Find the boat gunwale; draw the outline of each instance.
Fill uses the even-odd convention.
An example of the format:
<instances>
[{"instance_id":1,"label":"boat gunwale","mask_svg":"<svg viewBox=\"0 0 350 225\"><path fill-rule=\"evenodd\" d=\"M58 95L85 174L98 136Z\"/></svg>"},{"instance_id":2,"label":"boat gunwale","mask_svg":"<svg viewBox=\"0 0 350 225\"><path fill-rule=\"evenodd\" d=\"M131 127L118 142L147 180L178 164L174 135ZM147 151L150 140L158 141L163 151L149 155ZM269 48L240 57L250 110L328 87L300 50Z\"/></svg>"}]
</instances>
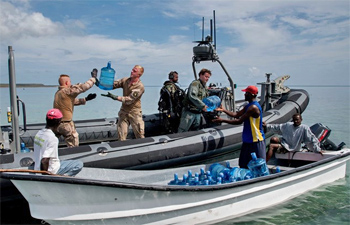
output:
<instances>
[{"instance_id":1,"label":"boat gunwale","mask_svg":"<svg viewBox=\"0 0 350 225\"><path fill-rule=\"evenodd\" d=\"M341 152L345 150L339 150L339 154L337 154L331 157L323 159L319 161L278 173L252 179L218 185L214 185L188 186L166 185L144 184L130 183L114 181L108 181L82 178L78 177L72 177L56 175L52 176L47 175L25 174L18 174L11 172L0 172L0 177L3 178L13 180L25 180L45 182L65 183L69 184L88 185L99 186L112 187L132 189L147 190L152 191L187 191L191 192L198 191L210 191L217 190L228 189L236 187L243 186L255 183L262 181L271 180L286 176L303 171L305 171L336 160L344 157L350 156L350 150L343 152Z\"/></svg>"}]
</instances>

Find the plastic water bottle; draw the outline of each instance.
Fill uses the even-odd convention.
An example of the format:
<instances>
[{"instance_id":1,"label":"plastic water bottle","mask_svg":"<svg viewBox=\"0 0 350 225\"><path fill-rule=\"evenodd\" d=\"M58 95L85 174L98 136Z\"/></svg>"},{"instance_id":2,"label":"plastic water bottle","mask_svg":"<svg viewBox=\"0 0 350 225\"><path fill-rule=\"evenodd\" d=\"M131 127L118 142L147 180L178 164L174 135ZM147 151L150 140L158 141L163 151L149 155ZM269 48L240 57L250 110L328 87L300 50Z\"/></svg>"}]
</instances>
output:
<instances>
[{"instance_id":1,"label":"plastic water bottle","mask_svg":"<svg viewBox=\"0 0 350 225\"><path fill-rule=\"evenodd\" d=\"M234 182L243 180L252 179L254 176L250 170L243 168L242 168L235 167L231 169L229 173L229 177L228 182Z\"/></svg>"},{"instance_id":2,"label":"plastic water bottle","mask_svg":"<svg viewBox=\"0 0 350 225\"><path fill-rule=\"evenodd\" d=\"M179 185L188 185L187 178L188 178L187 174L183 174L183 178L181 182L179 182Z\"/></svg>"},{"instance_id":3,"label":"plastic water bottle","mask_svg":"<svg viewBox=\"0 0 350 225\"><path fill-rule=\"evenodd\" d=\"M178 175L176 172L174 175L174 180L171 181L167 184L170 185L178 185L179 183Z\"/></svg>"},{"instance_id":4,"label":"plastic water bottle","mask_svg":"<svg viewBox=\"0 0 350 225\"><path fill-rule=\"evenodd\" d=\"M251 179L255 177L254 176L252 172L248 169L242 168L238 168L240 169L239 172L240 178L243 180Z\"/></svg>"},{"instance_id":5,"label":"plastic water bottle","mask_svg":"<svg viewBox=\"0 0 350 225\"><path fill-rule=\"evenodd\" d=\"M192 182L191 181L190 186L195 186L200 185L198 176L196 176Z\"/></svg>"},{"instance_id":6,"label":"plastic water bottle","mask_svg":"<svg viewBox=\"0 0 350 225\"><path fill-rule=\"evenodd\" d=\"M206 175L203 167L202 169L201 167L199 177L199 181L202 182L206 179Z\"/></svg>"},{"instance_id":7,"label":"plastic water bottle","mask_svg":"<svg viewBox=\"0 0 350 225\"><path fill-rule=\"evenodd\" d=\"M228 174L230 170L226 167L218 163L216 163L212 164L209 168L209 170L213 179L217 180L217 177L218 179L220 173L224 174L223 175L224 180L227 179L228 179Z\"/></svg>"},{"instance_id":8,"label":"plastic water bottle","mask_svg":"<svg viewBox=\"0 0 350 225\"><path fill-rule=\"evenodd\" d=\"M215 184L222 184L222 178L220 177L217 178L217 183Z\"/></svg>"},{"instance_id":9,"label":"plastic water bottle","mask_svg":"<svg viewBox=\"0 0 350 225\"><path fill-rule=\"evenodd\" d=\"M254 151L252 154L251 152L252 160L248 163L248 167L252 172L254 176L254 177L258 177L262 176L269 175L269 171L265 160L261 158L257 158L256 154Z\"/></svg>"},{"instance_id":10,"label":"plastic water bottle","mask_svg":"<svg viewBox=\"0 0 350 225\"><path fill-rule=\"evenodd\" d=\"M22 142L21 145L21 151L22 153L26 153L30 152L30 149L25 146L25 143Z\"/></svg>"},{"instance_id":11,"label":"plastic water bottle","mask_svg":"<svg viewBox=\"0 0 350 225\"><path fill-rule=\"evenodd\" d=\"M275 170L275 173L279 173L280 171L280 167L277 166Z\"/></svg>"},{"instance_id":12,"label":"plastic water bottle","mask_svg":"<svg viewBox=\"0 0 350 225\"><path fill-rule=\"evenodd\" d=\"M209 185L215 185L217 182L211 177L213 176L208 175L208 178L207 178Z\"/></svg>"},{"instance_id":13,"label":"plastic water bottle","mask_svg":"<svg viewBox=\"0 0 350 225\"><path fill-rule=\"evenodd\" d=\"M188 171L187 183L189 184L194 181L195 177L193 177L192 172L193 171L189 170Z\"/></svg>"},{"instance_id":14,"label":"plastic water bottle","mask_svg":"<svg viewBox=\"0 0 350 225\"><path fill-rule=\"evenodd\" d=\"M107 90L112 90L113 88L114 78L115 74L115 70L112 68L111 67L111 62L109 61L107 65L107 67L103 67L101 70L100 80L99 87L100 89Z\"/></svg>"},{"instance_id":15,"label":"plastic water bottle","mask_svg":"<svg viewBox=\"0 0 350 225\"><path fill-rule=\"evenodd\" d=\"M210 97L205 98L202 100L203 102L207 107L207 112L211 112L215 110L215 109L221 105L221 100L218 96L214 95L212 96L208 96Z\"/></svg>"}]
</instances>

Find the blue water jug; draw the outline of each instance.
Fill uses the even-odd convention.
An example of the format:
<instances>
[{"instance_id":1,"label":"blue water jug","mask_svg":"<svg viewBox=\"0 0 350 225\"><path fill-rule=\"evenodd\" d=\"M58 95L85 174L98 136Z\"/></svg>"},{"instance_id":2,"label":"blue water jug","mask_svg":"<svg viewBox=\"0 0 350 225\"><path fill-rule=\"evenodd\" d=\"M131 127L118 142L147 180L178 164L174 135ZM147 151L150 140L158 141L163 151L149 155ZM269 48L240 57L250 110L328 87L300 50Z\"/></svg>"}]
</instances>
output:
<instances>
[{"instance_id":1,"label":"blue water jug","mask_svg":"<svg viewBox=\"0 0 350 225\"><path fill-rule=\"evenodd\" d=\"M269 175L269 170L266 164L266 162L265 160L261 158L257 158L256 154L254 151L252 154L251 152L252 160L248 163L248 167L252 172L254 176L254 177L258 177L262 176Z\"/></svg>"},{"instance_id":2,"label":"blue water jug","mask_svg":"<svg viewBox=\"0 0 350 225\"><path fill-rule=\"evenodd\" d=\"M217 180L217 177L218 179L220 173L224 174L223 175L223 182L228 179L228 174L230 170L230 169L218 163L216 163L212 164L209 168L209 170L213 179Z\"/></svg>"},{"instance_id":3,"label":"blue water jug","mask_svg":"<svg viewBox=\"0 0 350 225\"><path fill-rule=\"evenodd\" d=\"M182 185L189 185L187 179L188 178L187 174L183 174L183 178L182 181L181 181L177 184Z\"/></svg>"},{"instance_id":4,"label":"blue water jug","mask_svg":"<svg viewBox=\"0 0 350 225\"><path fill-rule=\"evenodd\" d=\"M197 176L195 176L194 180L189 184L192 186L196 186L200 185L199 181L199 177Z\"/></svg>"},{"instance_id":5,"label":"blue water jug","mask_svg":"<svg viewBox=\"0 0 350 225\"><path fill-rule=\"evenodd\" d=\"M217 183L216 180L213 179L212 176L208 175L207 179L210 186L211 185L215 185Z\"/></svg>"},{"instance_id":6,"label":"blue water jug","mask_svg":"<svg viewBox=\"0 0 350 225\"><path fill-rule=\"evenodd\" d=\"M277 173L281 172L280 167L277 166L275 170L275 173Z\"/></svg>"},{"instance_id":7,"label":"blue water jug","mask_svg":"<svg viewBox=\"0 0 350 225\"><path fill-rule=\"evenodd\" d=\"M217 183L215 184L222 184L222 178L220 177L217 178Z\"/></svg>"},{"instance_id":8,"label":"blue water jug","mask_svg":"<svg viewBox=\"0 0 350 225\"><path fill-rule=\"evenodd\" d=\"M195 177L192 175L192 171L190 170L188 170L187 184L188 182L189 184L194 181Z\"/></svg>"},{"instance_id":9,"label":"blue water jug","mask_svg":"<svg viewBox=\"0 0 350 225\"><path fill-rule=\"evenodd\" d=\"M178 175L176 172L174 175L174 180L171 181L167 184L170 185L178 185L179 183Z\"/></svg>"},{"instance_id":10,"label":"blue water jug","mask_svg":"<svg viewBox=\"0 0 350 225\"><path fill-rule=\"evenodd\" d=\"M202 182L206 179L206 175L204 169L205 168L200 168L199 181Z\"/></svg>"},{"instance_id":11,"label":"blue water jug","mask_svg":"<svg viewBox=\"0 0 350 225\"><path fill-rule=\"evenodd\" d=\"M21 145L21 151L22 153L26 153L30 152L30 149L25 146L25 143L22 142Z\"/></svg>"},{"instance_id":12,"label":"blue water jug","mask_svg":"<svg viewBox=\"0 0 350 225\"><path fill-rule=\"evenodd\" d=\"M254 177L251 171L247 169L243 168L241 168L235 167L231 169L229 173L229 177L228 182L234 182L244 180L250 179Z\"/></svg>"},{"instance_id":13,"label":"blue water jug","mask_svg":"<svg viewBox=\"0 0 350 225\"><path fill-rule=\"evenodd\" d=\"M214 95L203 99L203 103L207 106L207 112L211 112L215 110L215 109L221 105L221 100L218 96Z\"/></svg>"},{"instance_id":14,"label":"blue water jug","mask_svg":"<svg viewBox=\"0 0 350 225\"><path fill-rule=\"evenodd\" d=\"M107 67L103 67L101 70L101 73L99 82L99 88L105 90L112 90L113 88L114 78L115 74L115 70L112 68L111 67L111 62L109 61L107 65Z\"/></svg>"}]
</instances>

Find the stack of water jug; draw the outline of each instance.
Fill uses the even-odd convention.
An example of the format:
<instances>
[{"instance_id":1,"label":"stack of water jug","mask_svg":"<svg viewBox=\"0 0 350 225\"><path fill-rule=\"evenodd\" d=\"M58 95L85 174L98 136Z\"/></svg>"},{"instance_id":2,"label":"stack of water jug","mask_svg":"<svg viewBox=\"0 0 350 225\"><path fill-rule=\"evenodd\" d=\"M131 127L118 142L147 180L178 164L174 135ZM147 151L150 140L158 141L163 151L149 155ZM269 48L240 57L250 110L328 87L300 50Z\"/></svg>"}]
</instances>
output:
<instances>
[{"instance_id":1,"label":"stack of water jug","mask_svg":"<svg viewBox=\"0 0 350 225\"><path fill-rule=\"evenodd\" d=\"M193 175L192 171L188 169L188 173L183 175L182 179L179 179L177 172L174 175L174 180L172 180L167 184L172 185L188 185L192 186L203 185L214 185L233 182L250 179L257 177L265 176L270 174L267 166L265 160L261 158L257 158L256 153L251 153L252 159L248 164L248 169L241 168L235 167L231 168L229 162L226 162L226 167L218 163L215 163L210 166L208 171L205 172L203 167L200 169L200 173L196 173ZM276 171L279 171L279 168L276 168Z\"/></svg>"}]
</instances>

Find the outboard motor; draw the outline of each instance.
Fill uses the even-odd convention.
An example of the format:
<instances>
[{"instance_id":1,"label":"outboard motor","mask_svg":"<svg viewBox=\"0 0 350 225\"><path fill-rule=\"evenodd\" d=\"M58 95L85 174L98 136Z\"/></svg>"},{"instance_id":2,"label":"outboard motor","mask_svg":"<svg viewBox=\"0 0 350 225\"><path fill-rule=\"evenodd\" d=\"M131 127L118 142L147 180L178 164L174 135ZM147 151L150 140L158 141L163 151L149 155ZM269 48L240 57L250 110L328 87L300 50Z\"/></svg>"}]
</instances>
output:
<instances>
[{"instance_id":1,"label":"outboard motor","mask_svg":"<svg viewBox=\"0 0 350 225\"><path fill-rule=\"evenodd\" d=\"M315 135L318 139L320 143L321 149L328 150L339 150L343 148L346 144L343 142L341 142L338 146L328 139L330 135L331 131L331 129L324 125L320 123L316 123L310 127L311 130Z\"/></svg>"}]
</instances>

